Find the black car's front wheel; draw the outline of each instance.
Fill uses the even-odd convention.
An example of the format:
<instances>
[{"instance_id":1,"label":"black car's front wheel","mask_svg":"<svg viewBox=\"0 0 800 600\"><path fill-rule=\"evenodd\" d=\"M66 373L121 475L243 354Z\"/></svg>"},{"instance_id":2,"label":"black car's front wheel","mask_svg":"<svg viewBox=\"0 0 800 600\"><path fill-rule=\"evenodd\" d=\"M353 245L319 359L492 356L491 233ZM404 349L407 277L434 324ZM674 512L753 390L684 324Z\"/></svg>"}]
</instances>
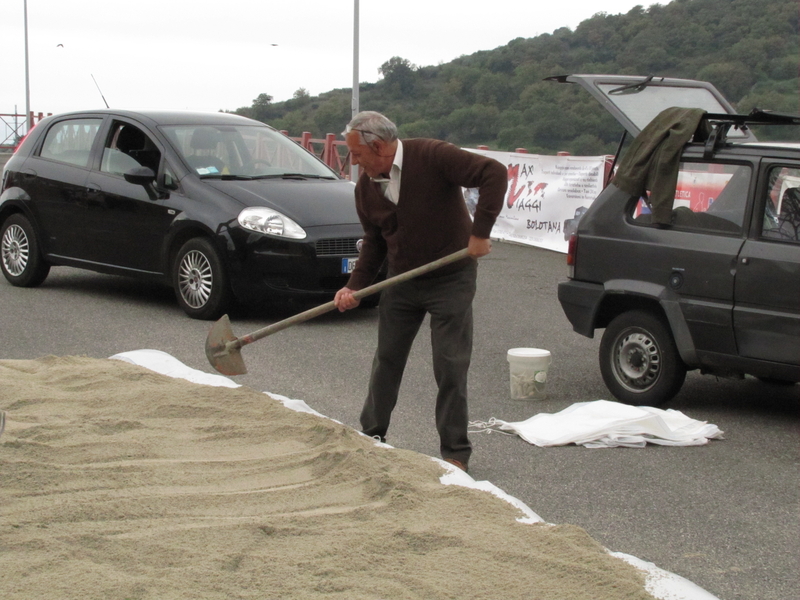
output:
<instances>
[{"instance_id":1,"label":"black car's front wheel","mask_svg":"<svg viewBox=\"0 0 800 600\"><path fill-rule=\"evenodd\" d=\"M685 380L686 368L679 354L672 335L664 319L650 311L634 310L619 314L607 327L602 338L600 348L600 368L604 381L611 392L618 400L627 404L657 406L666 402L677 394Z\"/></svg>"},{"instance_id":2,"label":"black car's front wheel","mask_svg":"<svg viewBox=\"0 0 800 600\"><path fill-rule=\"evenodd\" d=\"M38 239L30 221L23 214L12 214L4 222L0 231L0 266L6 279L14 286L23 287L35 287L41 284L49 274L50 266L42 256Z\"/></svg>"},{"instance_id":3,"label":"black car's front wheel","mask_svg":"<svg viewBox=\"0 0 800 600\"><path fill-rule=\"evenodd\" d=\"M186 314L195 319L210 320L216 319L227 311L232 296L228 280L222 260L217 250L209 240L202 238L194 238L184 243L176 255L172 270L173 284L178 302Z\"/></svg>"}]
</instances>

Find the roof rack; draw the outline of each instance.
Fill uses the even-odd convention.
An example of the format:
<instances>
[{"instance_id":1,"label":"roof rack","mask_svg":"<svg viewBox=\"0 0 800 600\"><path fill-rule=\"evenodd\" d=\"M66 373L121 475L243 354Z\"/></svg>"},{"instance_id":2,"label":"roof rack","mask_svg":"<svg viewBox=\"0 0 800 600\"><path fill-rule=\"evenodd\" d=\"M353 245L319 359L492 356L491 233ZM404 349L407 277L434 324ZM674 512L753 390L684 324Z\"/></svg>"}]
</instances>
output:
<instances>
[{"instance_id":1,"label":"roof rack","mask_svg":"<svg viewBox=\"0 0 800 600\"><path fill-rule=\"evenodd\" d=\"M794 115L786 113L781 113L754 108L748 115L712 113L705 113L698 130L702 127L703 120L709 123L711 131L705 142L704 158L709 159L721 145L727 141L727 135L731 128L742 130L747 130L749 125L800 125L800 115Z\"/></svg>"},{"instance_id":2,"label":"roof rack","mask_svg":"<svg viewBox=\"0 0 800 600\"><path fill-rule=\"evenodd\" d=\"M782 113L754 108L748 115L730 114L708 113L703 117L711 121L728 122L738 125L757 124L777 124L800 125L800 115Z\"/></svg>"}]
</instances>

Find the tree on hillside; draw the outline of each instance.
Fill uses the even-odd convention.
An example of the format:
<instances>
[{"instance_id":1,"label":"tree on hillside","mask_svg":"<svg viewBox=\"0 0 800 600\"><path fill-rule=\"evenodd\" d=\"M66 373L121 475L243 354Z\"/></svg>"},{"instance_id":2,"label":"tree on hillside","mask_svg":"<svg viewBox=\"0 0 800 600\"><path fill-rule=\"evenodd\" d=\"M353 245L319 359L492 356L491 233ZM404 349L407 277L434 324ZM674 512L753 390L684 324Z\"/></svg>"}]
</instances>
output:
<instances>
[{"instance_id":1,"label":"tree on hillside","mask_svg":"<svg viewBox=\"0 0 800 600\"><path fill-rule=\"evenodd\" d=\"M314 116L315 130L317 136L321 137L326 133L340 133L344 128L346 123L350 121L352 113L351 99L349 95L343 94L337 94L335 97L319 107Z\"/></svg>"},{"instance_id":2,"label":"tree on hillside","mask_svg":"<svg viewBox=\"0 0 800 600\"><path fill-rule=\"evenodd\" d=\"M265 93L261 93L253 102L252 109L253 107L253 118L264 121L270 118L271 114L271 105L273 97Z\"/></svg>"},{"instance_id":3,"label":"tree on hillside","mask_svg":"<svg viewBox=\"0 0 800 600\"><path fill-rule=\"evenodd\" d=\"M260 93L253 101L251 107L242 107L235 110L233 113L264 122L276 115L274 111L272 103L273 97L266 93Z\"/></svg>"},{"instance_id":4,"label":"tree on hillside","mask_svg":"<svg viewBox=\"0 0 800 600\"><path fill-rule=\"evenodd\" d=\"M379 72L383 77L386 85L403 95L413 93L415 85L415 77L414 72L416 68L409 60L396 56L381 65Z\"/></svg>"}]
</instances>

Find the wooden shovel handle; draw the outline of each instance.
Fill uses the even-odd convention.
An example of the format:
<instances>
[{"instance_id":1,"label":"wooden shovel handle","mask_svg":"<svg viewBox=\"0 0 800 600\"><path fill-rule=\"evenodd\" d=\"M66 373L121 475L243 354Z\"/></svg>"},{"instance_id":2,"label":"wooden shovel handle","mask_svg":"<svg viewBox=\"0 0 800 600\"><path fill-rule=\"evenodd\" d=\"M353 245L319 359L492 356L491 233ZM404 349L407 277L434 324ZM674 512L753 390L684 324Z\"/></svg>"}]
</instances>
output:
<instances>
[{"instance_id":1,"label":"wooden shovel handle","mask_svg":"<svg viewBox=\"0 0 800 600\"><path fill-rule=\"evenodd\" d=\"M465 248L456 252L416 268L400 274L354 292L353 297L359 300L365 297L376 293L399 283L407 281L420 275L428 273L449 264L468 257L468 249ZM256 341L289 327L306 321L331 311L336 308L334 301L329 302L290 317L238 338L230 343L228 349L238 348Z\"/></svg>"}]
</instances>

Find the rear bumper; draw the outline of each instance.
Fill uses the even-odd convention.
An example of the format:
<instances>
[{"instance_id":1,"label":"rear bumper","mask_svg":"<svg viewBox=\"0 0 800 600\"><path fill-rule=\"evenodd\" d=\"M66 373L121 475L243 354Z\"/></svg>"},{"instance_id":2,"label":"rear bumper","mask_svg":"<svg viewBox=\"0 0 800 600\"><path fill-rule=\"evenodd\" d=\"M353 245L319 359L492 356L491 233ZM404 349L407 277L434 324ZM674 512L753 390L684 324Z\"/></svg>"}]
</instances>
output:
<instances>
[{"instance_id":1,"label":"rear bumper","mask_svg":"<svg viewBox=\"0 0 800 600\"><path fill-rule=\"evenodd\" d=\"M558 284L558 299L565 314L572 326L574 331L589 338L593 339L597 312L605 292L604 287L600 284L571 281Z\"/></svg>"}]
</instances>

